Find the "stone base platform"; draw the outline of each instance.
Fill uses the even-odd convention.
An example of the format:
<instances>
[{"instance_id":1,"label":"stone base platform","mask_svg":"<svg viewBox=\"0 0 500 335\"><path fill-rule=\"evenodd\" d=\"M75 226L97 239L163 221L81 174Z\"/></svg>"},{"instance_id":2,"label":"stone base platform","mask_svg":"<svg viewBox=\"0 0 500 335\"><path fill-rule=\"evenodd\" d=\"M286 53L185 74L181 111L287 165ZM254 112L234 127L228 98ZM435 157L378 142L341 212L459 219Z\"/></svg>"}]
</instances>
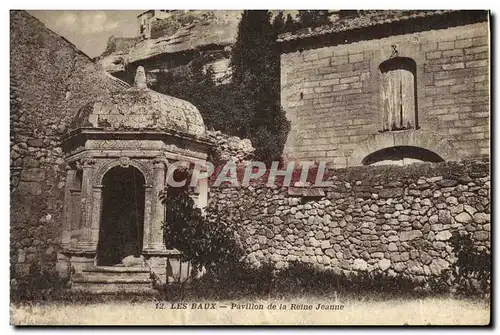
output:
<instances>
[{"instance_id":1,"label":"stone base platform","mask_svg":"<svg viewBox=\"0 0 500 335\"><path fill-rule=\"evenodd\" d=\"M73 275L71 279L71 290L74 291L96 294L114 294L118 293L137 294L154 294L158 292L153 287L149 268L141 267L99 266L94 266Z\"/></svg>"}]
</instances>

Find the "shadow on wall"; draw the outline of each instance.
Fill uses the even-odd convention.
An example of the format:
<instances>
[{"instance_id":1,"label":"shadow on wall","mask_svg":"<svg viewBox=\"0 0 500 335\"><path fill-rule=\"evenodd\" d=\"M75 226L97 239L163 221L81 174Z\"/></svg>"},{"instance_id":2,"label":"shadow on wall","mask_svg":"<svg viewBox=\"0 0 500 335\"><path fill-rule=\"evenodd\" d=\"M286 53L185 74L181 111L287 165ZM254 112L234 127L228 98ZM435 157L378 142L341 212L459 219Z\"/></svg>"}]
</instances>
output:
<instances>
[{"instance_id":1,"label":"shadow on wall","mask_svg":"<svg viewBox=\"0 0 500 335\"><path fill-rule=\"evenodd\" d=\"M423 148L412 146L395 146L378 150L366 156L362 161L362 165L386 165L390 164L399 165L406 165L418 162L443 162L444 160L441 156L429 150Z\"/></svg>"}]
</instances>

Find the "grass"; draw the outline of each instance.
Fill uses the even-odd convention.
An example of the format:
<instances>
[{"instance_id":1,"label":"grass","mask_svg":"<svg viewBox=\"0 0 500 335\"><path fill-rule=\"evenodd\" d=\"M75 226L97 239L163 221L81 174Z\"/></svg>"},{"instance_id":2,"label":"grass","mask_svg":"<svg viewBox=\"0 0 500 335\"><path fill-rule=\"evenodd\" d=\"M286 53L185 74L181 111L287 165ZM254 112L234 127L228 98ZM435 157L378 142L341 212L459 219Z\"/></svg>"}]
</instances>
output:
<instances>
[{"instance_id":1,"label":"grass","mask_svg":"<svg viewBox=\"0 0 500 335\"><path fill-rule=\"evenodd\" d=\"M16 325L406 325L487 325L490 321L490 307L487 302L455 299L446 297L429 298L405 300L396 298L388 300L353 298L336 299L301 297L300 298L221 301L216 302L217 309L195 310L190 307L193 302L186 302L186 309L172 309L169 302L164 302L163 309L156 309L161 306L153 301L128 302L120 301L97 302L92 304L86 303L53 302L30 304L11 303L11 324ZM264 310L251 310L231 309L231 303L243 304L249 302L263 305ZM344 305L343 310L314 310L319 303L327 305L338 304ZM313 310L289 310L292 304L313 304ZM266 310L270 303L277 305L277 310ZM287 305L288 310L278 310L280 304ZM228 308L219 307L223 305Z\"/></svg>"}]
</instances>

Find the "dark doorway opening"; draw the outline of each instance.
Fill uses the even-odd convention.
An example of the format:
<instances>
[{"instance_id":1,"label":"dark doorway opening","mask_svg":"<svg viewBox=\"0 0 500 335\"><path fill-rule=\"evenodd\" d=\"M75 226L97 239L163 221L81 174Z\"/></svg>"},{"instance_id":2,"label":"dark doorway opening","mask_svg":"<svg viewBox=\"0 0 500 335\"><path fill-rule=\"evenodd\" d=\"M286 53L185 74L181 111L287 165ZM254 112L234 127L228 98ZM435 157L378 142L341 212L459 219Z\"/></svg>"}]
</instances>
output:
<instances>
[{"instance_id":1,"label":"dark doorway opening","mask_svg":"<svg viewBox=\"0 0 500 335\"><path fill-rule=\"evenodd\" d=\"M141 172L137 169L131 166L126 168L120 167L115 167L108 171L103 179L102 206L97 254L97 261L98 265L113 265L121 263L122 259L130 255L137 257L141 254L143 243L144 209L145 201L145 179Z\"/></svg>"},{"instance_id":2,"label":"dark doorway opening","mask_svg":"<svg viewBox=\"0 0 500 335\"><path fill-rule=\"evenodd\" d=\"M409 159L410 163L418 161L425 162L440 162L445 161L439 155L429 150L423 148L411 146L395 146L382 149L374 152L366 156L362 161L362 165L370 165L382 162L401 162L402 164L397 165L406 165L404 161Z\"/></svg>"}]
</instances>

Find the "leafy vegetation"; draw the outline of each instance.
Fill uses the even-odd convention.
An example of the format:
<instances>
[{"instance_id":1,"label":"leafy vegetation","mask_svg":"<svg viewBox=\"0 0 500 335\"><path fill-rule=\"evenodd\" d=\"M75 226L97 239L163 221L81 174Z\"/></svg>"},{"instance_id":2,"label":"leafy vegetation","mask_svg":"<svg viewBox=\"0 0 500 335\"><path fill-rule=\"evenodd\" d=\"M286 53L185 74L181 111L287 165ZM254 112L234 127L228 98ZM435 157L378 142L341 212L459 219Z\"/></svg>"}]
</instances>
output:
<instances>
[{"instance_id":1,"label":"leafy vegetation","mask_svg":"<svg viewBox=\"0 0 500 335\"><path fill-rule=\"evenodd\" d=\"M283 12L280 11L275 17L273 23L273 27L278 34L289 32L295 32L300 29L320 27L331 23L330 18L330 10L299 10L295 19L291 14L287 14L286 20L283 16Z\"/></svg>"},{"instance_id":2,"label":"leafy vegetation","mask_svg":"<svg viewBox=\"0 0 500 335\"><path fill-rule=\"evenodd\" d=\"M27 274L23 275L11 274L11 278L16 278L11 280L10 291L10 296L12 301L43 301L53 299L55 293L60 292L68 287L68 283L67 280L61 279L56 273L47 271L41 268L39 263L34 263L30 265Z\"/></svg>"},{"instance_id":3,"label":"leafy vegetation","mask_svg":"<svg viewBox=\"0 0 500 335\"><path fill-rule=\"evenodd\" d=\"M175 189L169 188L168 193L162 196L167 209L166 217L166 221L163 226L164 236L166 247L170 249L174 248L182 252L184 259L190 260L195 268L205 267L209 271L216 267L223 267L225 264L238 262L242 255L241 251L234 237L234 232L235 226L224 220L212 221L208 220L199 208L196 208L193 200L186 189Z\"/></svg>"},{"instance_id":4,"label":"leafy vegetation","mask_svg":"<svg viewBox=\"0 0 500 335\"><path fill-rule=\"evenodd\" d=\"M330 23L329 14L329 10L299 10L298 15L299 28L312 28L321 26L326 25Z\"/></svg>"},{"instance_id":5,"label":"leafy vegetation","mask_svg":"<svg viewBox=\"0 0 500 335\"><path fill-rule=\"evenodd\" d=\"M214 72L211 67L205 68L204 66L208 60L205 57L201 56L194 60L181 71L161 71L158 76L157 81L152 87L156 91L177 97L188 101L194 104L200 112L208 129L212 129L219 130L227 134L241 137L245 134L248 127L247 121L241 110L237 108L238 102L241 98L239 92L230 84L222 84L215 79Z\"/></svg>"},{"instance_id":6,"label":"leafy vegetation","mask_svg":"<svg viewBox=\"0 0 500 335\"><path fill-rule=\"evenodd\" d=\"M233 84L239 88L243 98L240 102L244 102L239 107L250 121L250 126L247 130L247 135L256 149L255 154L256 158L266 162L281 159L282 152L285 144L290 125L280 104L280 69L279 54L276 44L277 34L271 23L271 12L256 10L254 11L244 11L238 27L237 40L232 50L231 63L233 74Z\"/></svg>"},{"instance_id":7,"label":"leafy vegetation","mask_svg":"<svg viewBox=\"0 0 500 335\"><path fill-rule=\"evenodd\" d=\"M276 46L277 32L271 23L271 15L269 11L261 10L243 12L238 28L237 40L232 50L231 56L232 82L225 84L218 83L214 78L214 72L210 67L204 68L207 61L202 55L188 65L183 73L163 72L159 75L157 82L153 87L156 91L178 97L190 101L198 107L207 127L243 138L249 138L256 149L255 155L257 159L267 162L281 159L282 153L290 126L280 105L280 71L279 54Z\"/></svg>"},{"instance_id":8,"label":"leafy vegetation","mask_svg":"<svg viewBox=\"0 0 500 335\"><path fill-rule=\"evenodd\" d=\"M438 277L433 277L429 279L428 284L433 292L438 293L453 293L457 295L469 298L478 296L487 297L491 294L491 256L489 252L481 248L476 247L470 235L464 232L454 231L449 241L456 258L456 262L452 264L451 269L444 269Z\"/></svg>"},{"instance_id":9,"label":"leafy vegetation","mask_svg":"<svg viewBox=\"0 0 500 335\"><path fill-rule=\"evenodd\" d=\"M227 299L270 297L276 298L298 296L325 296L334 297L340 295L357 295L384 298L393 297L396 293L398 297L423 297L434 293L425 289L421 284L403 276L393 277L384 274L362 273L346 275L343 271L337 272L331 269L321 269L309 263L297 262L292 262L288 268L276 271L272 263L264 263L260 268L254 268L247 264L242 262L229 264L224 267L215 268L204 276L191 282L184 292L178 292L178 295L190 299L198 299L202 298L222 300Z\"/></svg>"},{"instance_id":10,"label":"leafy vegetation","mask_svg":"<svg viewBox=\"0 0 500 335\"><path fill-rule=\"evenodd\" d=\"M491 257L490 253L475 246L470 234L454 232L450 240L450 244L457 259L450 271L445 270L442 276L445 280L449 281L458 294L465 296L482 295L489 295L491 290Z\"/></svg>"}]
</instances>

